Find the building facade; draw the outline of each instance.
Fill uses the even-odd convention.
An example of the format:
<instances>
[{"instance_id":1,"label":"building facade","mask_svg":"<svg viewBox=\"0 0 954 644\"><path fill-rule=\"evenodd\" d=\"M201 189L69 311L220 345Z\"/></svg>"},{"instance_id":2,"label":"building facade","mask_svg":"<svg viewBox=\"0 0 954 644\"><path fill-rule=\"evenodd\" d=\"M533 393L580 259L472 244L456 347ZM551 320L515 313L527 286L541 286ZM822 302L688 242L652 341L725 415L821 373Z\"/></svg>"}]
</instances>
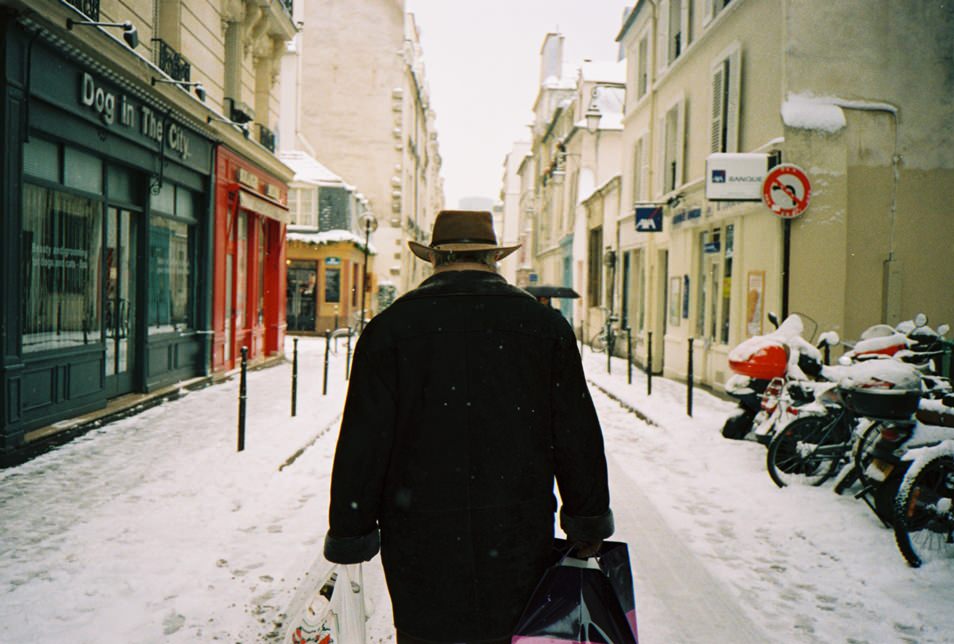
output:
<instances>
[{"instance_id":1,"label":"building facade","mask_svg":"<svg viewBox=\"0 0 954 644\"><path fill-rule=\"evenodd\" d=\"M378 252L375 261L381 292L372 293L373 308L387 304L397 295L422 279L422 267L412 261L405 243L409 239L419 240L430 234L431 220L443 203L435 117L429 101L417 28L411 15L406 14L403 0L308 0L302 4L302 33L299 41L301 64L298 88L300 110L299 137L314 148L310 153L350 184L360 188L378 225L371 238Z\"/></svg>"},{"instance_id":2,"label":"building facade","mask_svg":"<svg viewBox=\"0 0 954 644\"><path fill-rule=\"evenodd\" d=\"M801 312L850 339L875 322L896 323L923 311L937 324L954 318L954 299L951 295L954 205L942 195L954 172L954 157L949 144L954 128L949 77L954 18L951 7L853 1L835 3L784 0L663 0L636 3L618 36L627 58L621 194L627 211L639 205L663 208L663 231L644 232L621 219L620 253L628 258L629 270L618 275L635 289L628 303L640 359L645 359L648 331L654 331L654 350L668 375L686 377L686 342L693 337L697 378L717 388L728 378L727 351L743 339L766 331L765 312ZM742 153L763 156L766 169L779 162L800 166L812 181L808 210L796 219L782 220L755 198L723 201L710 198L706 190L707 160Z\"/></svg>"},{"instance_id":3,"label":"building facade","mask_svg":"<svg viewBox=\"0 0 954 644\"><path fill-rule=\"evenodd\" d=\"M273 190L258 197L280 212L290 171L251 133L255 126L244 131L227 115L222 66L228 29L225 15L174 2L153 3L150 11L122 3L39 2L6 2L0 16L3 98L0 104L3 144L0 202L3 250L0 265L0 340L4 348L0 365L0 460L32 450L69 433L65 420L103 408L129 394L149 393L209 374L213 367L214 252L222 228L217 224L221 158L230 153L251 172L266 172ZM295 30L282 3L257 4L256 37L271 41ZM278 349L284 320L263 318L260 347ZM278 247L266 245L264 253L273 253ZM266 233L278 241L282 231ZM261 282L249 272L249 284Z\"/></svg>"}]
</instances>

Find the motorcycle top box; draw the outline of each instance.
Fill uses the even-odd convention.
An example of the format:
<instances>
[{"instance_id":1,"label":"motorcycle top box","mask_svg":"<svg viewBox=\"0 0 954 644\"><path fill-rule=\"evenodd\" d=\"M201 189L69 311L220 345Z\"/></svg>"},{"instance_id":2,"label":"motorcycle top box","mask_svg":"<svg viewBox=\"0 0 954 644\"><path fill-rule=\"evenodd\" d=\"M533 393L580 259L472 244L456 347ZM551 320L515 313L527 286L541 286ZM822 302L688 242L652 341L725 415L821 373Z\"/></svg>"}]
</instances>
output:
<instances>
[{"instance_id":1,"label":"motorcycle top box","mask_svg":"<svg viewBox=\"0 0 954 644\"><path fill-rule=\"evenodd\" d=\"M771 342L762 344L751 351L740 351L746 343L740 345L729 354L729 367L735 373L753 378L768 380L785 376L789 356L788 349L784 344Z\"/></svg>"},{"instance_id":2,"label":"motorcycle top box","mask_svg":"<svg viewBox=\"0 0 954 644\"><path fill-rule=\"evenodd\" d=\"M844 389L841 394L847 408L857 415L872 418L891 420L908 420L917 412L921 395L920 391L883 389Z\"/></svg>"}]
</instances>

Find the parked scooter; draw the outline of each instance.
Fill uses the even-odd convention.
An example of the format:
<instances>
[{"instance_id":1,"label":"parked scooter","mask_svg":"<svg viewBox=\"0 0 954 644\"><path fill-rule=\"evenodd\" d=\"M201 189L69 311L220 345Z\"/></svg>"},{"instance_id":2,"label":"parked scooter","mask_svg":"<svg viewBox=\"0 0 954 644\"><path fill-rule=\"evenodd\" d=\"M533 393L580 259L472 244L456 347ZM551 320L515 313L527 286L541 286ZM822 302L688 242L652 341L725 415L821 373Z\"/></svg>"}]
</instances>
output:
<instances>
[{"instance_id":1,"label":"parked scooter","mask_svg":"<svg viewBox=\"0 0 954 644\"><path fill-rule=\"evenodd\" d=\"M722 432L724 437L732 439L752 438L767 445L776 429L797 415L799 407L810 403L814 398L811 382L821 371L823 361L819 348L839 343L838 335L832 332L823 334L817 348L804 338L813 338L818 324L805 314L793 314L780 324L775 314L769 313L769 320L776 326L776 330L766 335L751 337L738 345L729 353L729 365L734 374L725 385L726 392L739 400L739 411L725 421ZM807 327L811 333L804 334Z\"/></svg>"}]
</instances>

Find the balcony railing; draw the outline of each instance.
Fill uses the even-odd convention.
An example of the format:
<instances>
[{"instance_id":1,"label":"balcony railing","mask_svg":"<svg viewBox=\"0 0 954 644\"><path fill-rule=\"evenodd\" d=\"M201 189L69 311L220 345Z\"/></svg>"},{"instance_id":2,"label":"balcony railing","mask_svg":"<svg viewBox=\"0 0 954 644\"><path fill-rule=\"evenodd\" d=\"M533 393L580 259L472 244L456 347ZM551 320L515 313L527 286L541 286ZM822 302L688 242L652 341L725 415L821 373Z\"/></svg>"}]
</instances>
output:
<instances>
[{"instance_id":1,"label":"balcony railing","mask_svg":"<svg viewBox=\"0 0 954 644\"><path fill-rule=\"evenodd\" d=\"M293 0L279 0L282 7L291 20L293 13Z\"/></svg>"},{"instance_id":2,"label":"balcony railing","mask_svg":"<svg viewBox=\"0 0 954 644\"><path fill-rule=\"evenodd\" d=\"M259 143L273 153L275 152L275 133L263 125L259 125Z\"/></svg>"},{"instance_id":3,"label":"balcony railing","mask_svg":"<svg viewBox=\"0 0 954 644\"><path fill-rule=\"evenodd\" d=\"M100 15L100 4L99 0L67 0L70 4L87 16L92 21L99 21Z\"/></svg>"},{"instance_id":4,"label":"balcony railing","mask_svg":"<svg viewBox=\"0 0 954 644\"><path fill-rule=\"evenodd\" d=\"M152 41L156 43L156 65L172 78L176 80L189 82L191 79L191 65L180 53L161 39L155 37Z\"/></svg>"}]
</instances>

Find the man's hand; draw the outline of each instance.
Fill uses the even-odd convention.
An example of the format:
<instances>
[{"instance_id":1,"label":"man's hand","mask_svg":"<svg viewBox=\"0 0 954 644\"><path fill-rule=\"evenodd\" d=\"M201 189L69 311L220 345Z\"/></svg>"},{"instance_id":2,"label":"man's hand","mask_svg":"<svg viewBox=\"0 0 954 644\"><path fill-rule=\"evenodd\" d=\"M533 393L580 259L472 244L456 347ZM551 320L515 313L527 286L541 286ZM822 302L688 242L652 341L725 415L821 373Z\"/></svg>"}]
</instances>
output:
<instances>
[{"instance_id":1,"label":"man's hand","mask_svg":"<svg viewBox=\"0 0 954 644\"><path fill-rule=\"evenodd\" d=\"M602 544L602 540L597 541L573 541L573 552L572 556L582 559L585 559L596 556Z\"/></svg>"}]
</instances>

